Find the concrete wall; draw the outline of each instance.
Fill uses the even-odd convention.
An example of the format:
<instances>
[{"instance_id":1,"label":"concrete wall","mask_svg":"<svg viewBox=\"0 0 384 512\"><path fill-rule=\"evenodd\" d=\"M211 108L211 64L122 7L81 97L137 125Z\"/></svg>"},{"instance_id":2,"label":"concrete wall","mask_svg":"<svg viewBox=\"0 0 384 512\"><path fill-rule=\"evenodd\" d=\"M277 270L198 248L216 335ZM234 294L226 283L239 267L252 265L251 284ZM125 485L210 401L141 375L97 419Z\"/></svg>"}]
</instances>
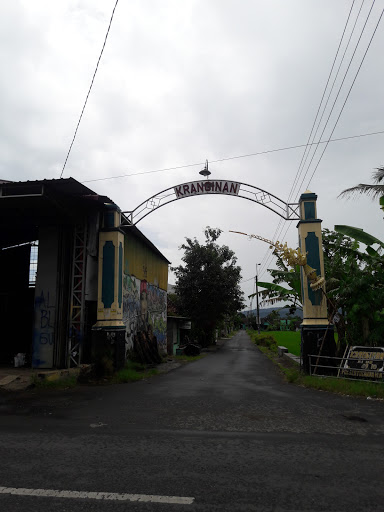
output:
<instances>
[{"instance_id":1,"label":"concrete wall","mask_svg":"<svg viewBox=\"0 0 384 512\"><path fill-rule=\"evenodd\" d=\"M56 328L57 304L58 255L58 245L59 239L57 227L44 227L39 230L39 244L38 267L35 291L34 322L33 338L32 367L37 368L52 368L54 361L54 351Z\"/></svg>"}]
</instances>

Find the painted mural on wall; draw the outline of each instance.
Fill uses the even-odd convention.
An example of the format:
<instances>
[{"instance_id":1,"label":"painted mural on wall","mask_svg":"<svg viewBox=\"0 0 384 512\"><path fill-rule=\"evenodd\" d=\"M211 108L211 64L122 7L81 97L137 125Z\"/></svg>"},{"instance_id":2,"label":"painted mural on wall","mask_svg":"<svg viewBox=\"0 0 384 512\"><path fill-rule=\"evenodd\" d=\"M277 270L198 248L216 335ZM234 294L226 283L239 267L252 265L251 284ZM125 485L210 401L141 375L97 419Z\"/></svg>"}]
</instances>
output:
<instances>
[{"instance_id":1,"label":"painted mural on wall","mask_svg":"<svg viewBox=\"0 0 384 512\"><path fill-rule=\"evenodd\" d=\"M149 284L146 280L140 280L133 276L124 273L123 288L123 321L126 327L126 351L132 350L134 345L134 336L140 331L146 331L150 328L157 339L158 346L161 353L166 353L167 346L166 335L167 294L167 292L154 285Z\"/></svg>"},{"instance_id":2,"label":"painted mural on wall","mask_svg":"<svg viewBox=\"0 0 384 512\"><path fill-rule=\"evenodd\" d=\"M148 320L154 334L156 336L160 352L166 353L167 351L166 329L167 313L167 292L156 286L148 284L147 286Z\"/></svg>"},{"instance_id":3,"label":"painted mural on wall","mask_svg":"<svg viewBox=\"0 0 384 512\"><path fill-rule=\"evenodd\" d=\"M139 325L141 321L140 288L140 280L130 275L124 274L123 281L123 319L126 329L126 333L125 337L126 343L126 351L133 349L133 338L140 328Z\"/></svg>"}]
</instances>

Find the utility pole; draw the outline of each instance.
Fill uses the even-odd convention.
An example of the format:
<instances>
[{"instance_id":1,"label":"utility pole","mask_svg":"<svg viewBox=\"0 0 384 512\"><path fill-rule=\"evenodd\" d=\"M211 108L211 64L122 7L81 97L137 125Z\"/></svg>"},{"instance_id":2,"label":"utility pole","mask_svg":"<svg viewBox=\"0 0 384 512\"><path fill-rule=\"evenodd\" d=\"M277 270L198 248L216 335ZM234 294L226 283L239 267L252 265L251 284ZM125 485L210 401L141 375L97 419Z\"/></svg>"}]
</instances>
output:
<instances>
[{"instance_id":1,"label":"utility pole","mask_svg":"<svg viewBox=\"0 0 384 512\"><path fill-rule=\"evenodd\" d=\"M256 274L255 279L256 295L257 315L256 319L257 325L258 334L260 334L260 320L259 307L258 288L258 266L261 264L259 263L257 264L256 265Z\"/></svg>"}]
</instances>

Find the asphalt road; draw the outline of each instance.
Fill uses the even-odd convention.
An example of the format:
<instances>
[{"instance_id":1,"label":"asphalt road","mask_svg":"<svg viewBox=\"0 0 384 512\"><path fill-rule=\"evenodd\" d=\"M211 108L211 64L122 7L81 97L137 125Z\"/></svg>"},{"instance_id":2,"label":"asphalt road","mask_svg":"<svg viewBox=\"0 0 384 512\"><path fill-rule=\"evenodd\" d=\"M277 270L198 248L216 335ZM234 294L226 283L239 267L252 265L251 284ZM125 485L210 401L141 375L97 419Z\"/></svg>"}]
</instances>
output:
<instances>
[{"instance_id":1,"label":"asphalt road","mask_svg":"<svg viewBox=\"0 0 384 512\"><path fill-rule=\"evenodd\" d=\"M240 332L217 352L169 373L133 384L79 388L70 391L0 395L0 511L117 511L205 511L276 511L360 511L384 511L384 402L338 396L306 389L285 383L271 362L253 346L245 332ZM32 491L47 496L31 496ZM67 491L66 498L58 491ZM178 503L179 498L191 498Z\"/></svg>"}]
</instances>

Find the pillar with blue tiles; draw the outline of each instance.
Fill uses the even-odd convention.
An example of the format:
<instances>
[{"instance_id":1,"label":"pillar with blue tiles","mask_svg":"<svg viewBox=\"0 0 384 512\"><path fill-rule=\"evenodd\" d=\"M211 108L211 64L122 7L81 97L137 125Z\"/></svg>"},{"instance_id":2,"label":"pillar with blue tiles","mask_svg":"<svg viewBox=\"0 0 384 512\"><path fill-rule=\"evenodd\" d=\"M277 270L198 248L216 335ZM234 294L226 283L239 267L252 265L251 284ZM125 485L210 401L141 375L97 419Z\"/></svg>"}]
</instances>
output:
<instances>
[{"instance_id":1,"label":"pillar with blue tiles","mask_svg":"<svg viewBox=\"0 0 384 512\"><path fill-rule=\"evenodd\" d=\"M301 267L301 278L303 309L303 321L301 327L301 346L304 370L309 374L309 360L308 355L318 355L321 350L321 356L334 356L335 351L334 332L333 327L328 320L326 298L322 290L312 290L309 281ZM317 195L308 190L300 196L300 220L298 224L299 244L302 253L307 253L307 261L308 265L315 269L318 276L324 276L324 265L322 243L321 220L317 218Z\"/></svg>"},{"instance_id":2,"label":"pillar with blue tiles","mask_svg":"<svg viewBox=\"0 0 384 512\"><path fill-rule=\"evenodd\" d=\"M96 362L103 357L112 360L115 368L123 367L125 360L125 326L123 322L123 273L124 251L124 234L119 227L121 223L121 214L119 208L114 204L106 205L106 209L103 214L102 227L99 232L98 279L97 323L93 327L93 358Z\"/></svg>"}]
</instances>

